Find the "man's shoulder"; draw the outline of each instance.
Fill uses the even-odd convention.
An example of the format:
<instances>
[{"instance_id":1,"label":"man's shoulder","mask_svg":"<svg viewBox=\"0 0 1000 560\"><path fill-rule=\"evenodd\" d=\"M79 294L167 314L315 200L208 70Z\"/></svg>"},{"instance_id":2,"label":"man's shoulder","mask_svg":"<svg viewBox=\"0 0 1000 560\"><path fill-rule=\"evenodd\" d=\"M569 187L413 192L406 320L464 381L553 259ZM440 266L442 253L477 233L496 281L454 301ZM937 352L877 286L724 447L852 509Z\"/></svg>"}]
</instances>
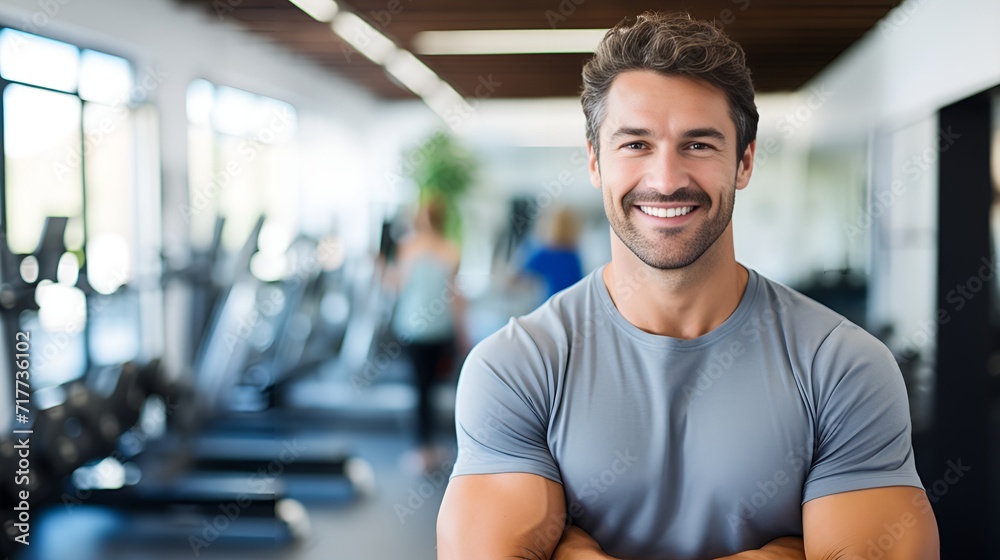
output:
<instances>
[{"instance_id":1,"label":"man's shoulder","mask_svg":"<svg viewBox=\"0 0 1000 560\"><path fill-rule=\"evenodd\" d=\"M786 323L786 328L793 328L799 331L814 331L829 334L842 323L849 322L844 316L823 304L782 283L768 278L758 273L760 301L756 305L756 312L766 320L775 317Z\"/></svg>"},{"instance_id":2,"label":"man's shoulder","mask_svg":"<svg viewBox=\"0 0 1000 560\"><path fill-rule=\"evenodd\" d=\"M496 358L516 359L528 354L546 359L554 359L561 353L568 352L574 333L582 327L580 321L586 321L591 314L595 301L592 284L594 275L590 274L575 284L556 294L530 313L517 317L511 317L505 326L487 337L478 344L475 349L479 354Z\"/></svg>"},{"instance_id":3,"label":"man's shoulder","mask_svg":"<svg viewBox=\"0 0 1000 560\"><path fill-rule=\"evenodd\" d=\"M579 283L555 295L533 312L523 316L511 318L506 325L484 339L476 345L465 360L459 382L459 398L469 399L468 395L487 392L501 400L515 398L530 406L538 418L546 418L560 374L564 370L573 340L574 321L586 314L579 299L587 299L586 278Z\"/></svg>"},{"instance_id":4,"label":"man's shoulder","mask_svg":"<svg viewBox=\"0 0 1000 560\"><path fill-rule=\"evenodd\" d=\"M794 333L796 340L813 354L832 352L845 352L851 356L877 356L881 358L891 358L891 354L883 343L876 337L839 313L786 285L759 275L763 300L761 307L767 320L768 309L773 310L775 317L779 317L785 333Z\"/></svg>"}]
</instances>

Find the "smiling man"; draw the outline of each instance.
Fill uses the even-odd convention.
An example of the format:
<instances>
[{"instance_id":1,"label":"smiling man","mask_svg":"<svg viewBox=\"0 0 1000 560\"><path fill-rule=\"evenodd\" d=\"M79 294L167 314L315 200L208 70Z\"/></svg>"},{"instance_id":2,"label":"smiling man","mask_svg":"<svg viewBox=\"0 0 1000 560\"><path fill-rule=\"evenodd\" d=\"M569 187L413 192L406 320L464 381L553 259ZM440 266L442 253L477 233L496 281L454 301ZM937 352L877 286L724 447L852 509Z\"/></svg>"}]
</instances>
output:
<instances>
[{"instance_id":1,"label":"smiling man","mask_svg":"<svg viewBox=\"0 0 1000 560\"><path fill-rule=\"evenodd\" d=\"M936 523L914 467L907 400L902 378L890 352L877 340L836 313L738 263L734 256L732 216L736 191L747 187L753 168L757 116L752 85L741 48L712 25L683 16L649 13L611 29L584 70L583 108L586 117L591 180L601 192L611 229L611 262L485 340L470 355L460 376L456 414L459 454L438 518L439 559L557 558L700 559L718 558L935 559L939 556Z\"/></svg>"}]
</instances>

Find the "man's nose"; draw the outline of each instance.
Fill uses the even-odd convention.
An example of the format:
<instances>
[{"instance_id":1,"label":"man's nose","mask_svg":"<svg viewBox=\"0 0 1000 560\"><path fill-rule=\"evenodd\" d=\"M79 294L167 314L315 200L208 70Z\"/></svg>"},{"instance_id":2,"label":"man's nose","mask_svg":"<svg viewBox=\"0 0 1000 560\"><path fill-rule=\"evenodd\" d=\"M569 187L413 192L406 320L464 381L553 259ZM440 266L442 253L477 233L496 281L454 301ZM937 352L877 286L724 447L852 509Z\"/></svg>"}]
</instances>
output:
<instances>
[{"instance_id":1,"label":"man's nose","mask_svg":"<svg viewBox=\"0 0 1000 560\"><path fill-rule=\"evenodd\" d=\"M681 188L690 186L690 178L688 164L682 156L674 150L665 150L657 153L652 157L646 175L646 186L664 194L670 194Z\"/></svg>"}]
</instances>

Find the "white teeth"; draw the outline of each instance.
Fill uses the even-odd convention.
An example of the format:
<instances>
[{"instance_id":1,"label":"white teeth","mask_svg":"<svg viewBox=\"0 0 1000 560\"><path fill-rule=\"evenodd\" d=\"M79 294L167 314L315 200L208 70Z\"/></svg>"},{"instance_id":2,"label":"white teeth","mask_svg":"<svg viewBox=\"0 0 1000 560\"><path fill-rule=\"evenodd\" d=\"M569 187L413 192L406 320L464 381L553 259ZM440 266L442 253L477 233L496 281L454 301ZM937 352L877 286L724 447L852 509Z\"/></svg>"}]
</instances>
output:
<instances>
[{"instance_id":1,"label":"white teeth","mask_svg":"<svg viewBox=\"0 0 1000 560\"><path fill-rule=\"evenodd\" d=\"M672 208L661 208L646 206L640 206L641 211L649 215L664 218L671 218L685 215L692 211L694 207L692 206Z\"/></svg>"}]
</instances>

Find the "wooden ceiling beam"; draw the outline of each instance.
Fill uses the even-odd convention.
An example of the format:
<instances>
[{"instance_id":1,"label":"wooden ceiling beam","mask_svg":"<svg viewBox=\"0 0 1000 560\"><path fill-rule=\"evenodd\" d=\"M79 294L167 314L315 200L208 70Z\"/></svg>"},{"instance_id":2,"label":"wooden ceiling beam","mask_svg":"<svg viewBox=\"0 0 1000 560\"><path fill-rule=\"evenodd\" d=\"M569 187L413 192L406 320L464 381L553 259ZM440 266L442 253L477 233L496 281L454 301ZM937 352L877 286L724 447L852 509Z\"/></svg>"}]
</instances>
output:
<instances>
[{"instance_id":1,"label":"wooden ceiling beam","mask_svg":"<svg viewBox=\"0 0 1000 560\"><path fill-rule=\"evenodd\" d=\"M665 11L688 9L695 18L716 19L744 48L759 91L782 91L800 87L861 36L899 2L895 0L853 0L848 3L829 0L701 0L662 0L657 7ZM421 31L458 29L603 28L649 9L647 0L479 0L337 0L341 7L360 15L405 48L412 48L412 38ZM412 94L391 80L382 69L360 56L345 57L354 50L336 36L327 24L315 21L287 0L241 0L223 13L218 10L217 0L173 0L179 4L199 7L219 20L243 26L264 41L272 42L349 79L380 97L391 99L413 98ZM497 97L527 97L576 96L580 82L580 68L589 57L588 53L519 55L423 56L419 57L461 93L473 94L480 76L493 74L493 79L504 84L493 94Z\"/></svg>"}]
</instances>

